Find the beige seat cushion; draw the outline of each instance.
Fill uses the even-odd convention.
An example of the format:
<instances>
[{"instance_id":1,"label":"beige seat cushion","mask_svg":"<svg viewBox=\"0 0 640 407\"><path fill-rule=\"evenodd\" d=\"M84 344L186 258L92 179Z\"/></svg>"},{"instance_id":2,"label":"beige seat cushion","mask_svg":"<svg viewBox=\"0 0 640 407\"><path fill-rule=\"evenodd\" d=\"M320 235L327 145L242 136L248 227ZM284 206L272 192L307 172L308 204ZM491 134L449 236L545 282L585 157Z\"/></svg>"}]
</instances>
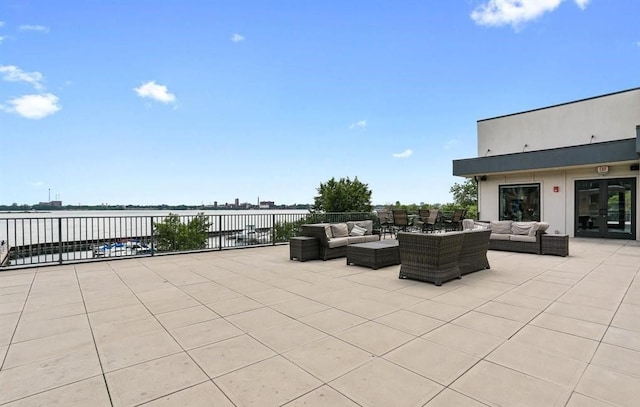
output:
<instances>
[{"instance_id":1,"label":"beige seat cushion","mask_svg":"<svg viewBox=\"0 0 640 407\"><path fill-rule=\"evenodd\" d=\"M491 232L490 239L493 240L510 240L510 234L496 233Z\"/></svg>"},{"instance_id":2,"label":"beige seat cushion","mask_svg":"<svg viewBox=\"0 0 640 407\"><path fill-rule=\"evenodd\" d=\"M348 238L350 237L341 237L337 238L334 238L329 241L328 242L328 247L331 248L340 247L345 246L349 244L349 239L351 239L354 237Z\"/></svg>"},{"instance_id":3,"label":"beige seat cushion","mask_svg":"<svg viewBox=\"0 0 640 407\"><path fill-rule=\"evenodd\" d=\"M536 242L536 238L535 236L523 235L510 235L510 240L512 241L531 242Z\"/></svg>"},{"instance_id":4,"label":"beige seat cushion","mask_svg":"<svg viewBox=\"0 0 640 407\"><path fill-rule=\"evenodd\" d=\"M349 236L349 233L348 228L346 223L337 223L331 225L332 235L334 238L347 237Z\"/></svg>"},{"instance_id":5,"label":"beige seat cushion","mask_svg":"<svg viewBox=\"0 0 640 407\"><path fill-rule=\"evenodd\" d=\"M492 221L490 222L492 234L511 234L511 231L512 221Z\"/></svg>"}]
</instances>

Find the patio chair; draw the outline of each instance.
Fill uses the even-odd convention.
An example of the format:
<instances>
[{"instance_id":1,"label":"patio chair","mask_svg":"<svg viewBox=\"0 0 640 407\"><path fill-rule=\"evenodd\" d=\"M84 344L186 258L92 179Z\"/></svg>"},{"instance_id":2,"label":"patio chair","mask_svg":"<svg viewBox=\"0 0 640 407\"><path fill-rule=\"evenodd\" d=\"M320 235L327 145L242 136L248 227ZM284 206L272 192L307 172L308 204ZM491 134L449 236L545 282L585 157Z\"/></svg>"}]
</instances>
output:
<instances>
[{"instance_id":1,"label":"patio chair","mask_svg":"<svg viewBox=\"0 0 640 407\"><path fill-rule=\"evenodd\" d=\"M393 219L390 211L385 209L377 211L377 215L379 219L380 225L380 235L384 238L388 232L394 237L393 223Z\"/></svg>"},{"instance_id":2,"label":"patio chair","mask_svg":"<svg viewBox=\"0 0 640 407\"><path fill-rule=\"evenodd\" d=\"M406 231L410 224L408 215L407 210L392 210L393 222L393 229L401 231Z\"/></svg>"},{"instance_id":3,"label":"patio chair","mask_svg":"<svg viewBox=\"0 0 640 407\"><path fill-rule=\"evenodd\" d=\"M454 231L461 230L462 221L466 213L466 209L455 209L453 216L449 219L443 219L445 230L450 231Z\"/></svg>"},{"instance_id":4,"label":"patio chair","mask_svg":"<svg viewBox=\"0 0 640 407\"><path fill-rule=\"evenodd\" d=\"M423 232L429 232L427 231L435 232L437 226L439 213L439 209L434 208L427 210L419 210L419 215L421 219L420 225Z\"/></svg>"},{"instance_id":5,"label":"patio chair","mask_svg":"<svg viewBox=\"0 0 640 407\"><path fill-rule=\"evenodd\" d=\"M464 236L462 232L456 233L439 233L435 234L409 233L400 232L397 236L399 243L399 248L401 265L399 278L406 278L429 282L439 286L446 281L457 278L461 278L461 272L458 262L459 255L462 247Z\"/></svg>"}]
</instances>

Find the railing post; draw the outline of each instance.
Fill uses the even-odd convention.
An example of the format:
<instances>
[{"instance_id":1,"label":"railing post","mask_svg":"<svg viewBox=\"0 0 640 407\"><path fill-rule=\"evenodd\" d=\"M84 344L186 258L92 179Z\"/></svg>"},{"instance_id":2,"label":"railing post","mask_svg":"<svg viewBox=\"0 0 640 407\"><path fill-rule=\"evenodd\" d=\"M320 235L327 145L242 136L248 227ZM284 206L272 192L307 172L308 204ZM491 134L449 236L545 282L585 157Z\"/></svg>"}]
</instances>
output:
<instances>
[{"instance_id":1,"label":"railing post","mask_svg":"<svg viewBox=\"0 0 640 407\"><path fill-rule=\"evenodd\" d=\"M151 256L154 256L155 251L154 236L154 217L152 216L150 217L151 233L150 238L151 252Z\"/></svg>"},{"instance_id":2,"label":"railing post","mask_svg":"<svg viewBox=\"0 0 640 407\"><path fill-rule=\"evenodd\" d=\"M222 250L222 216L224 215L219 215L218 218L218 237L219 243L218 241L219 246L219 250Z\"/></svg>"},{"instance_id":3,"label":"railing post","mask_svg":"<svg viewBox=\"0 0 640 407\"><path fill-rule=\"evenodd\" d=\"M272 214L272 225L271 230L272 234L271 238L272 242L272 246L275 246L276 244L276 219L275 214Z\"/></svg>"},{"instance_id":4,"label":"railing post","mask_svg":"<svg viewBox=\"0 0 640 407\"><path fill-rule=\"evenodd\" d=\"M58 241L59 259L59 264L63 264L62 255L63 248L62 237L62 223L61 219L63 218L58 218L58 237L59 243Z\"/></svg>"}]
</instances>

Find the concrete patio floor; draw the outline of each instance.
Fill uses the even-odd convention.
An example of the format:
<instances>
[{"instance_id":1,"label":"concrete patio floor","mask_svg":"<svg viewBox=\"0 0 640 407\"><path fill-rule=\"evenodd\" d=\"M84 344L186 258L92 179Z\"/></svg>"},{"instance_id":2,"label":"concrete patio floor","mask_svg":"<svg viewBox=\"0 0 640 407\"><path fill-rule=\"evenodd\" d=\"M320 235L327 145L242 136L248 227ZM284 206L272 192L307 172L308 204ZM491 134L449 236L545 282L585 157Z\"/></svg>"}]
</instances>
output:
<instances>
[{"instance_id":1,"label":"concrete patio floor","mask_svg":"<svg viewBox=\"0 0 640 407\"><path fill-rule=\"evenodd\" d=\"M571 238L569 258L489 251L491 270L474 273L440 286L398 278L399 265L376 270L345 265L345 259L303 262L289 261L288 246L267 247L48 267L0 273L0 406L9 406L271 406L613 406L638 406L640 397L640 250L638 243Z\"/></svg>"}]
</instances>

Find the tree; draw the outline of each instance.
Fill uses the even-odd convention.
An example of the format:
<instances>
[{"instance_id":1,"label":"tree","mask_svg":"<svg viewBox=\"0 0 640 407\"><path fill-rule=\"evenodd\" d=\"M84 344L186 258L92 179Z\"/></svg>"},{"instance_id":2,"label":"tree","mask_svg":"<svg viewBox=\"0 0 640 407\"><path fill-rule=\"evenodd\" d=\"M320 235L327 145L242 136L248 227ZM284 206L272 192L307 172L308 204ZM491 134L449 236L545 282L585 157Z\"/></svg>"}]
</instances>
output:
<instances>
[{"instance_id":1,"label":"tree","mask_svg":"<svg viewBox=\"0 0 640 407\"><path fill-rule=\"evenodd\" d=\"M372 210L371 197L372 192L368 187L368 185L360 182L356 176L353 181L348 178L342 178L337 182L334 177L325 183L321 183L317 190L319 195L314 198L314 202L313 211L326 212L369 212Z\"/></svg>"},{"instance_id":2,"label":"tree","mask_svg":"<svg viewBox=\"0 0 640 407\"><path fill-rule=\"evenodd\" d=\"M154 234L155 248L159 251L168 251L195 250L207 248L208 235L210 224L208 219L203 213L199 213L185 224L181 222L179 215L170 213L163 222L154 224Z\"/></svg>"},{"instance_id":3,"label":"tree","mask_svg":"<svg viewBox=\"0 0 640 407\"><path fill-rule=\"evenodd\" d=\"M478 194L477 185L475 181L471 178L467 178L462 184L455 183L450 189L450 191L453 195L455 204L460 207L467 207L477 205L477 200Z\"/></svg>"}]
</instances>

